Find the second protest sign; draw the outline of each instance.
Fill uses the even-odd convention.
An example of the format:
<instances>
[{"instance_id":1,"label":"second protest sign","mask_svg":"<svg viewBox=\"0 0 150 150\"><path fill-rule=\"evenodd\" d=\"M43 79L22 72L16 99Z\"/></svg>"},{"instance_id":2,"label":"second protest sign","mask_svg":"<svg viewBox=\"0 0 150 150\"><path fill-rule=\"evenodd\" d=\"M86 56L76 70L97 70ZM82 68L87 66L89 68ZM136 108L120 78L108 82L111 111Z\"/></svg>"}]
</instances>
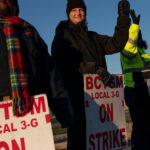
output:
<instances>
[{"instance_id":1,"label":"second protest sign","mask_svg":"<svg viewBox=\"0 0 150 150\"><path fill-rule=\"evenodd\" d=\"M106 87L101 81L99 76L97 75L84 75L84 84L85 100L86 122L86 136L87 150L114 150L126 147L127 145L127 139L126 124L125 120L124 101L124 97L123 76L121 75L113 76L112 80L111 87Z\"/></svg>"}]
</instances>

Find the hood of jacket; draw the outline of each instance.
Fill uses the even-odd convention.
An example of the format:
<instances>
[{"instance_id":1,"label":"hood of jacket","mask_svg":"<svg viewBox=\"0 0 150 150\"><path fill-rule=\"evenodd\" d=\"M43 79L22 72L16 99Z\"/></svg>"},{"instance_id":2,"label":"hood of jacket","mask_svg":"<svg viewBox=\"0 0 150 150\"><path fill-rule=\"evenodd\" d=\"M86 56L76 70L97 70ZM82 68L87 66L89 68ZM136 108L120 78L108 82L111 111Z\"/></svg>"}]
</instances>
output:
<instances>
[{"instance_id":1,"label":"hood of jacket","mask_svg":"<svg viewBox=\"0 0 150 150\"><path fill-rule=\"evenodd\" d=\"M19 8L18 1L16 0L6 0L11 4L12 10L11 14L12 12L12 16L18 16L19 14Z\"/></svg>"}]
</instances>

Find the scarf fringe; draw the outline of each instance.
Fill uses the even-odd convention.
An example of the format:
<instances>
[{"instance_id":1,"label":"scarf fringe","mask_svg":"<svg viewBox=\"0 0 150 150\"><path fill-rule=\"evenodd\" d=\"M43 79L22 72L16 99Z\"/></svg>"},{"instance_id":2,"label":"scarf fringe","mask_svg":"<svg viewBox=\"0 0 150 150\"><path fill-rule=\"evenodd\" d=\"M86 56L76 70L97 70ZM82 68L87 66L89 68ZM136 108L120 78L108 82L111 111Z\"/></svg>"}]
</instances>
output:
<instances>
[{"instance_id":1,"label":"scarf fringe","mask_svg":"<svg viewBox=\"0 0 150 150\"><path fill-rule=\"evenodd\" d=\"M18 97L19 98L14 98L12 102L13 102L13 115L17 117L22 117L28 114L32 108L33 104L33 100L31 97L29 102L29 100L26 100L26 98L22 98Z\"/></svg>"}]
</instances>

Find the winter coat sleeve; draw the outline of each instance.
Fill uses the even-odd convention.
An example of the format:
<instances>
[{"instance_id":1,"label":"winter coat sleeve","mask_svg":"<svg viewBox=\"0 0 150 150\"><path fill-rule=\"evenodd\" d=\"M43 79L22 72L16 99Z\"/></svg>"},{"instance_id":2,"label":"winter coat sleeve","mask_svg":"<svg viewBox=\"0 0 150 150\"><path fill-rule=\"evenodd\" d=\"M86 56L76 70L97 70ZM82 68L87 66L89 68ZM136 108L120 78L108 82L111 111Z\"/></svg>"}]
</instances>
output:
<instances>
[{"instance_id":1,"label":"winter coat sleeve","mask_svg":"<svg viewBox=\"0 0 150 150\"><path fill-rule=\"evenodd\" d=\"M36 34L36 39L35 41L38 46L39 51L40 55L40 60L39 65L41 76L42 90L44 90L40 92L46 93L48 98L48 102L49 106L55 115L57 120L60 122L62 127L72 126L73 124L73 114L67 91L66 90L60 75L51 57L48 52L47 46L37 32Z\"/></svg>"},{"instance_id":2,"label":"winter coat sleeve","mask_svg":"<svg viewBox=\"0 0 150 150\"><path fill-rule=\"evenodd\" d=\"M130 21L129 17L125 16L119 16L117 20L117 24L115 28L114 35L111 37L103 35L97 35L97 37L103 49L105 54L111 54L121 51L124 47L128 39L128 33L130 25Z\"/></svg>"}]
</instances>

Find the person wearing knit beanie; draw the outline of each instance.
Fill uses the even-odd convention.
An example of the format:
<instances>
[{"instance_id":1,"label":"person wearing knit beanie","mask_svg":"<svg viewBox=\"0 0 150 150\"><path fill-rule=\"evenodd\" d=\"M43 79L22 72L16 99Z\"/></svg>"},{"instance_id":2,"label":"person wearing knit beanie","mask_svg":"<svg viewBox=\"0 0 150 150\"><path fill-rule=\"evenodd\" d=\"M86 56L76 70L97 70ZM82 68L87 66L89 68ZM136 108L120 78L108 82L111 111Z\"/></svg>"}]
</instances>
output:
<instances>
[{"instance_id":1,"label":"person wearing knit beanie","mask_svg":"<svg viewBox=\"0 0 150 150\"><path fill-rule=\"evenodd\" d=\"M66 11L68 18L73 24L78 24L82 22L85 22L86 18L85 20L86 16L86 6L83 0L68 0Z\"/></svg>"},{"instance_id":2,"label":"person wearing knit beanie","mask_svg":"<svg viewBox=\"0 0 150 150\"><path fill-rule=\"evenodd\" d=\"M98 74L104 85L109 86L111 85L111 74L107 71L107 67L105 58L105 54L112 54L121 51L126 43L128 39L128 33L130 24L130 20L129 16L125 12L125 1L121 2L119 8L119 12L116 25L113 36L102 35L94 31L89 31L86 18L87 13L87 9L85 4L83 0L68 0L67 2L66 13L68 18L66 20L60 21L56 28L56 33L53 40L51 49L51 53L55 63L58 68L69 94L73 115L74 113L74 122L73 126L68 126L67 135L67 150L85 150L90 149L89 145L89 141L86 140L90 138L86 133L86 118L84 100L84 87L83 74Z\"/></svg>"},{"instance_id":3,"label":"person wearing knit beanie","mask_svg":"<svg viewBox=\"0 0 150 150\"><path fill-rule=\"evenodd\" d=\"M83 9L86 15L86 6L83 0L68 0L67 5L66 12L68 17L70 12L70 11L75 8L83 8Z\"/></svg>"}]
</instances>

